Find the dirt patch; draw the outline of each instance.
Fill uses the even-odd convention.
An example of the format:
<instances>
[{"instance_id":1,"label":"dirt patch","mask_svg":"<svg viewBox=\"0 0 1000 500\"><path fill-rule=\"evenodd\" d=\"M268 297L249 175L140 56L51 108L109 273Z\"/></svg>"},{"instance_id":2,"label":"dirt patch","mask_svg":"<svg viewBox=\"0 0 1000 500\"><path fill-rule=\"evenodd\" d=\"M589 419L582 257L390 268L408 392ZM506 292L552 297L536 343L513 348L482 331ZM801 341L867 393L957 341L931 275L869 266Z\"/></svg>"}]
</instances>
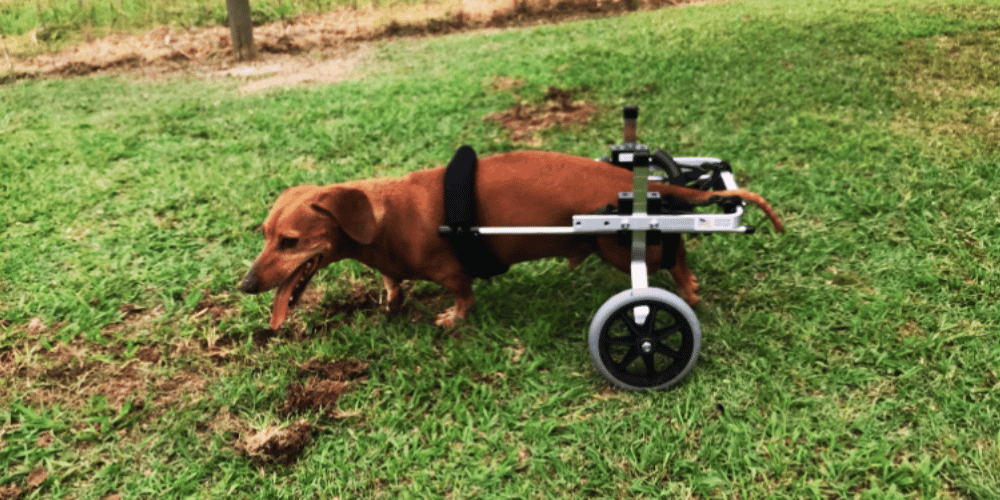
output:
<instances>
[{"instance_id":1,"label":"dirt patch","mask_svg":"<svg viewBox=\"0 0 1000 500\"><path fill-rule=\"evenodd\" d=\"M206 320L212 325L216 325L224 319L234 316L239 313L239 308L234 303L227 293L223 293L217 296L211 296L209 290L203 290L203 296L195 306L191 318L194 323L202 320Z\"/></svg>"},{"instance_id":2,"label":"dirt patch","mask_svg":"<svg viewBox=\"0 0 1000 500\"><path fill-rule=\"evenodd\" d=\"M47 448L53 443L54 439L52 434L46 431L40 434L35 446L42 449Z\"/></svg>"},{"instance_id":3,"label":"dirt patch","mask_svg":"<svg viewBox=\"0 0 1000 500\"><path fill-rule=\"evenodd\" d=\"M51 326L47 325L43 319L37 317L30 319L27 324L14 325L10 320L5 318L0 321L0 328L9 328L8 337L26 336L30 338L38 337L45 334L57 332L62 326L62 322L57 322Z\"/></svg>"},{"instance_id":4,"label":"dirt patch","mask_svg":"<svg viewBox=\"0 0 1000 500\"><path fill-rule=\"evenodd\" d=\"M18 369L18 367L14 353L11 351L6 351L1 353L0 354L0 378L6 379L13 376Z\"/></svg>"},{"instance_id":5,"label":"dirt patch","mask_svg":"<svg viewBox=\"0 0 1000 500\"><path fill-rule=\"evenodd\" d=\"M357 66L366 60L372 42L394 37L432 35L486 28L503 28L555 22L691 3L686 0L449 0L414 5L356 9L345 8L323 14L302 16L253 28L254 38L260 57L252 63L237 64L232 61L229 30L222 26L182 30L162 26L141 35L115 34L56 52L12 61L6 73L0 73L0 83L26 78L59 76L68 77L99 73L125 74L151 79L180 75L194 75L207 78L238 77L253 79L240 90L245 93L310 81L329 82L349 77ZM10 38L6 44L16 53L23 50Z\"/></svg>"},{"instance_id":6,"label":"dirt patch","mask_svg":"<svg viewBox=\"0 0 1000 500\"><path fill-rule=\"evenodd\" d=\"M0 486L0 500L15 500L21 497L22 491L18 486L14 485L7 485L3 486Z\"/></svg>"},{"instance_id":7,"label":"dirt patch","mask_svg":"<svg viewBox=\"0 0 1000 500\"><path fill-rule=\"evenodd\" d=\"M374 274L368 279L340 278L347 281L346 291L327 294L322 302L318 303L308 318L315 330L321 332L333 330L346 325L353 325L360 317L372 321L387 314L384 305L385 293L380 279ZM404 317L414 323L430 321L449 306L454 297L441 287L418 287L413 281L404 281L401 285L403 301L399 309L389 314L390 317Z\"/></svg>"},{"instance_id":8,"label":"dirt patch","mask_svg":"<svg viewBox=\"0 0 1000 500\"><path fill-rule=\"evenodd\" d=\"M54 348L41 354L43 362L42 366L33 368L40 368L39 378L61 384L66 384L80 381L101 368L101 363L91 360L77 348L64 344L57 344Z\"/></svg>"},{"instance_id":9,"label":"dirt patch","mask_svg":"<svg viewBox=\"0 0 1000 500\"><path fill-rule=\"evenodd\" d=\"M318 306L322 303L327 291L327 287L325 283L312 283L301 295L296 307L306 310L311 310Z\"/></svg>"},{"instance_id":10,"label":"dirt patch","mask_svg":"<svg viewBox=\"0 0 1000 500\"><path fill-rule=\"evenodd\" d=\"M92 385L87 386L85 393L91 394L91 397L100 395L105 397L109 405L117 409L122 409L127 404L131 403L133 408L139 408L143 407L149 387L153 381L151 374L138 367L138 363L129 363L116 372L109 372L107 376L97 377Z\"/></svg>"},{"instance_id":11,"label":"dirt patch","mask_svg":"<svg viewBox=\"0 0 1000 500\"><path fill-rule=\"evenodd\" d=\"M199 301L194 307L194 313L191 314L191 321L197 321L204 318L210 321L214 324L217 324L224 319L235 315L240 310L227 302L229 294L225 293L218 297L212 297L207 295Z\"/></svg>"},{"instance_id":12,"label":"dirt patch","mask_svg":"<svg viewBox=\"0 0 1000 500\"><path fill-rule=\"evenodd\" d=\"M311 359L298 366L300 376L309 376L305 383L293 382L288 385L284 401L276 413L283 417L310 412L316 412L325 418L341 418L352 415L341 414L337 408L337 403L342 395L367 373L368 364L357 360L343 360L335 362L323 362ZM223 409L207 426L215 434L235 434L234 448L249 457L256 466L272 464L288 465L294 462L311 442L312 425L303 418L285 427L271 425L261 429L253 428L232 415L228 409Z\"/></svg>"},{"instance_id":13,"label":"dirt patch","mask_svg":"<svg viewBox=\"0 0 1000 500\"><path fill-rule=\"evenodd\" d=\"M332 363L321 362L312 359L299 366L300 375L310 375L305 384L294 382L288 385L286 399L278 411L279 415L286 416L311 411L317 411L331 418L338 416L336 404L339 399L353 384L353 380L361 377L367 373L369 364L356 360L344 360Z\"/></svg>"},{"instance_id":14,"label":"dirt patch","mask_svg":"<svg viewBox=\"0 0 1000 500\"><path fill-rule=\"evenodd\" d=\"M352 280L350 283L350 289L344 298L335 300L335 302L326 306L329 308L334 308L345 316L345 318L350 318L354 312L361 310L366 310L377 311L382 302L381 296L382 292L381 287L374 282L365 282Z\"/></svg>"},{"instance_id":15,"label":"dirt patch","mask_svg":"<svg viewBox=\"0 0 1000 500\"><path fill-rule=\"evenodd\" d=\"M562 89L554 87L549 87L544 97L545 101L539 104L534 104L524 101L504 111L486 115L483 120L498 122L500 126L509 131L511 140L517 143L522 143L532 146L540 146L542 142L537 133L556 126L566 128L574 125L585 126L597 110L596 106L585 101L573 98L581 91L570 89Z\"/></svg>"},{"instance_id":16,"label":"dirt patch","mask_svg":"<svg viewBox=\"0 0 1000 500\"><path fill-rule=\"evenodd\" d=\"M156 306L151 308L144 308L131 303L125 302L119 308L121 319L119 322L109 324L102 328L102 334L108 337L120 332L136 332L151 328L155 321L163 315L165 310L162 304Z\"/></svg>"},{"instance_id":17,"label":"dirt patch","mask_svg":"<svg viewBox=\"0 0 1000 500\"><path fill-rule=\"evenodd\" d=\"M39 487L49 476L47 470L43 467L37 467L31 472L27 478L26 483L29 490L33 490Z\"/></svg>"},{"instance_id":18,"label":"dirt patch","mask_svg":"<svg viewBox=\"0 0 1000 500\"><path fill-rule=\"evenodd\" d=\"M257 348L262 348L267 346L272 340L278 336L280 332L269 328L263 328L255 331L252 335L252 341Z\"/></svg>"},{"instance_id":19,"label":"dirt patch","mask_svg":"<svg viewBox=\"0 0 1000 500\"><path fill-rule=\"evenodd\" d=\"M179 339L167 346L158 344L134 345L132 341L164 315L164 306L142 307L130 303L120 305L121 319L100 329L104 339L117 339L105 344L80 336L47 348L33 338L22 344L0 350L0 376L3 380L0 404L9 404L17 394L28 407L43 407L81 408L93 403L95 397L100 397L109 409L121 411L127 405L134 410L149 405L167 407L186 396L198 397L208 383L199 375L182 371L166 376L161 371L162 365L188 355L202 370L204 359L216 355L223 359L228 358L226 350L187 339ZM203 298L195 308L193 323L214 326L236 312L227 295ZM37 317L24 326L15 326L19 333L34 331L49 333L60 325L48 326Z\"/></svg>"},{"instance_id":20,"label":"dirt patch","mask_svg":"<svg viewBox=\"0 0 1000 500\"><path fill-rule=\"evenodd\" d=\"M282 428L273 425L259 430L251 430L248 436L237 444L237 448L243 452L259 465L273 463L288 465L295 462L303 450L311 441L311 425L308 421L303 419Z\"/></svg>"},{"instance_id":21,"label":"dirt patch","mask_svg":"<svg viewBox=\"0 0 1000 500\"><path fill-rule=\"evenodd\" d=\"M28 324L26 328L26 333L33 335L38 335L44 332L47 328L47 327L42 319L36 317L31 319Z\"/></svg>"},{"instance_id":22,"label":"dirt patch","mask_svg":"<svg viewBox=\"0 0 1000 500\"><path fill-rule=\"evenodd\" d=\"M209 382L198 373L182 371L174 375L165 381L160 380L155 385L155 394L153 400L153 406L157 408L167 408L176 406L178 402L185 398L197 399L206 394L206 389Z\"/></svg>"},{"instance_id":23,"label":"dirt patch","mask_svg":"<svg viewBox=\"0 0 1000 500\"><path fill-rule=\"evenodd\" d=\"M278 414L284 417L309 411L317 411L331 417L336 416L336 404L342 394L348 390L351 384L347 382L319 379L310 377L305 384L297 383L288 384L286 400L278 410Z\"/></svg>"},{"instance_id":24,"label":"dirt patch","mask_svg":"<svg viewBox=\"0 0 1000 500\"><path fill-rule=\"evenodd\" d=\"M310 359L305 363L299 366L300 373L304 375L319 376L329 380L340 381L352 380L360 377L367 373L370 364L357 360L342 360L337 362L331 363L320 362L314 359Z\"/></svg>"},{"instance_id":25,"label":"dirt patch","mask_svg":"<svg viewBox=\"0 0 1000 500\"><path fill-rule=\"evenodd\" d=\"M23 403L31 407L49 407L78 408L85 407L96 397L103 397L108 408L120 411L128 404L134 409L143 408L148 400L156 407L167 408L183 397L202 394L207 384L199 374L181 372L168 379L156 373L152 366L161 362L160 348L156 346L144 346L137 351L135 358L116 363L110 353L116 349L102 346L88 346L82 339L70 344L60 343L49 350L18 348L0 354L0 373L10 384L11 391L0 399L0 404L10 403L6 398L15 393L23 394Z\"/></svg>"},{"instance_id":26,"label":"dirt patch","mask_svg":"<svg viewBox=\"0 0 1000 500\"><path fill-rule=\"evenodd\" d=\"M211 360L217 364L221 364L239 357L234 355L238 340L227 334L220 334L219 325L225 320L240 314L240 308L226 291L219 295L211 295L209 290L201 291L201 297L195 305L194 310L187 319L188 324L193 325L205 334L206 338L197 342L200 347L200 354L205 354Z\"/></svg>"},{"instance_id":27,"label":"dirt patch","mask_svg":"<svg viewBox=\"0 0 1000 500\"><path fill-rule=\"evenodd\" d=\"M298 306L304 310L312 309L315 321L315 326L324 330L334 329L344 325L354 324L357 311L367 312L366 317L373 318L378 314L381 302L381 287L373 280L358 280L347 276L347 290L343 293L334 293L324 301L318 301L308 304L302 303Z\"/></svg>"},{"instance_id":28,"label":"dirt patch","mask_svg":"<svg viewBox=\"0 0 1000 500\"><path fill-rule=\"evenodd\" d=\"M136 358L145 363L152 364L158 364L161 358L161 351L159 347L154 345L148 345L140 348L135 354Z\"/></svg>"}]
</instances>

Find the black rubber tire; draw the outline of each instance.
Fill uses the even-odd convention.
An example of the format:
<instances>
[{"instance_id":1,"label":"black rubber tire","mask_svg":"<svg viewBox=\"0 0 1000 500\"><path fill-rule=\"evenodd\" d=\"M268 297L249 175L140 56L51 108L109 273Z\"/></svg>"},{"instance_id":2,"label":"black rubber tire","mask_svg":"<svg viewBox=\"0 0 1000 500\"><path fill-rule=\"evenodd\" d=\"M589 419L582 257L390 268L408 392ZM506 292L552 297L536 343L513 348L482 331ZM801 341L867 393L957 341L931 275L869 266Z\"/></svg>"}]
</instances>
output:
<instances>
[{"instance_id":1,"label":"black rubber tire","mask_svg":"<svg viewBox=\"0 0 1000 500\"><path fill-rule=\"evenodd\" d=\"M700 351L701 343L700 325L694 312L679 296L660 288L627 289L606 301L593 317L589 332L588 347L596 369L604 378L617 387L630 390L662 390L677 384L693 369ZM649 307L649 314L640 326L635 317L635 307Z\"/></svg>"}]
</instances>

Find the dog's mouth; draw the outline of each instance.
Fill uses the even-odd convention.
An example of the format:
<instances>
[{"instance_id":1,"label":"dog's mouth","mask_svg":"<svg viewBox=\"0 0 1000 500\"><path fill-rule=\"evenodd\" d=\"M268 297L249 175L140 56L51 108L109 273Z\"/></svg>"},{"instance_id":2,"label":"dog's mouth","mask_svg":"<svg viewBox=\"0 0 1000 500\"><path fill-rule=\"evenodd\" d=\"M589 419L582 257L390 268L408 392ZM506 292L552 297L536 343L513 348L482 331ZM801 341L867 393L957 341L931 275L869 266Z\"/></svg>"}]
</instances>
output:
<instances>
[{"instance_id":1,"label":"dog's mouth","mask_svg":"<svg viewBox=\"0 0 1000 500\"><path fill-rule=\"evenodd\" d=\"M280 285L275 293L270 324L271 328L275 330L281 327L286 320L290 309L295 306L315 273L319 268L321 256L317 254L300 265L284 283Z\"/></svg>"}]
</instances>

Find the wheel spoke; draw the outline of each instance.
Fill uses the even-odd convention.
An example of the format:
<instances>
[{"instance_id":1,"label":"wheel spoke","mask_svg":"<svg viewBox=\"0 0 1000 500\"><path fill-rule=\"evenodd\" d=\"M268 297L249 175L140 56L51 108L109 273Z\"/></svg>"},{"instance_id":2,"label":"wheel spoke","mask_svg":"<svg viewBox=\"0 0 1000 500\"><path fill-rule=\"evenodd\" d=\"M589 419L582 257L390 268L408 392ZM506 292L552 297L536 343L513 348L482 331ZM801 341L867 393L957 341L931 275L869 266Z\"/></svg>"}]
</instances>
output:
<instances>
[{"instance_id":1,"label":"wheel spoke","mask_svg":"<svg viewBox=\"0 0 1000 500\"><path fill-rule=\"evenodd\" d=\"M639 356L638 350L633 347L629 349L620 363L617 364L624 370Z\"/></svg>"},{"instance_id":2,"label":"wheel spoke","mask_svg":"<svg viewBox=\"0 0 1000 500\"><path fill-rule=\"evenodd\" d=\"M656 375L655 361L653 353L644 353L642 357L643 357L643 361L646 367L647 376L652 377Z\"/></svg>"},{"instance_id":3,"label":"wheel spoke","mask_svg":"<svg viewBox=\"0 0 1000 500\"><path fill-rule=\"evenodd\" d=\"M659 342L655 343L655 352L665 355L675 360L679 360L681 356L680 352L670 347Z\"/></svg>"},{"instance_id":4,"label":"wheel spoke","mask_svg":"<svg viewBox=\"0 0 1000 500\"><path fill-rule=\"evenodd\" d=\"M631 317L629 317L627 313L627 309L622 309L617 315L618 319L622 321L633 337L641 335L640 328Z\"/></svg>"},{"instance_id":5,"label":"wheel spoke","mask_svg":"<svg viewBox=\"0 0 1000 500\"><path fill-rule=\"evenodd\" d=\"M679 322L675 322L675 323L666 327L657 330L653 332L652 336L657 340L661 340L679 331L681 326Z\"/></svg>"},{"instance_id":6,"label":"wheel spoke","mask_svg":"<svg viewBox=\"0 0 1000 500\"><path fill-rule=\"evenodd\" d=\"M648 335L649 333L653 332L655 327L656 321L656 316L658 311L661 310L657 306L657 304L649 304L650 311L643 326L644 333Z\"/></svg>"}]
</instances>

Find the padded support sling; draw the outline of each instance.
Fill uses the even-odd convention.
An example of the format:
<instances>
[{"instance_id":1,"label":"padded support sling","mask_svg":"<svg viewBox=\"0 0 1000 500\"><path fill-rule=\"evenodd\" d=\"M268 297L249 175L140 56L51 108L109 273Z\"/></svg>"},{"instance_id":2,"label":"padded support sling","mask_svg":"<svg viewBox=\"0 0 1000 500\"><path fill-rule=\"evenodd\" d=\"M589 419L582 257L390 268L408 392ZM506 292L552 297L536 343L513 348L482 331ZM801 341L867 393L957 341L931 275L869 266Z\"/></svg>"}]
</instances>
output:
<instances>
[{"instance_id":1,"label":"padded support sling","mask_svg":"<svg viewBox=\"0 0 1000 500\"><path fill-rule=\"evenodd\" d=\"M477 225L475 190L475 173L478 162L474 151L469 145L461 145L449 163L445 174L444 191L445 224L451 229L442 236L449 240L466 272L475 277L487 278L506 272L510 267L502 264L488 246L480 233L472 228Z\"/></svg>"}]
</instances>

